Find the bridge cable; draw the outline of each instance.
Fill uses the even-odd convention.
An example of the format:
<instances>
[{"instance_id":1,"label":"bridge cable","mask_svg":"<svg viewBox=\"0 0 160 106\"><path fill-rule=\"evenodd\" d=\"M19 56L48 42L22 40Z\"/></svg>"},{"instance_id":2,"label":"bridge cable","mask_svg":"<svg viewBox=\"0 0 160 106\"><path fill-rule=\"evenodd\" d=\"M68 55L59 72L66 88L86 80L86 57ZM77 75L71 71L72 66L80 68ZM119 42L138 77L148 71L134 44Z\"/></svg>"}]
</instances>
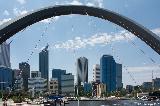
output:
<instances>
[{"instance_id":1,"label":"bridge cable","mask_svg":"<svg viewBox=\"0 0 160 106\"><path fill-rule=\"evenodd\" d=\"M53 19L55 18L53 17L52 16L51 20L45 28L41 35L41 38L39 39L34 47L34 50L32 50L29 57L26 62L27 63L29 63L30 58L31 58L35 51L38 47L39 43L40 43L42 38L44 37L46 32L47 32L49 25L53 22L51 21L55 21ZM16 89L15 86L16 88L16 84L17 84L19 79L16 79L13 85L10 90L8 96L7 94L6 101L10 95L12 91L12 90ZM21 77L22 73L22 70L19 70L21 71L17 74L19 74L17 78L20 78L21 80L22 75ZM22 32L26 29L26 27L23 31L22 29ZM24 67L25 67L25 66L24 65ZM22 80L22 82L23 82L23 81Z\"/></svg>"}]
</instances>

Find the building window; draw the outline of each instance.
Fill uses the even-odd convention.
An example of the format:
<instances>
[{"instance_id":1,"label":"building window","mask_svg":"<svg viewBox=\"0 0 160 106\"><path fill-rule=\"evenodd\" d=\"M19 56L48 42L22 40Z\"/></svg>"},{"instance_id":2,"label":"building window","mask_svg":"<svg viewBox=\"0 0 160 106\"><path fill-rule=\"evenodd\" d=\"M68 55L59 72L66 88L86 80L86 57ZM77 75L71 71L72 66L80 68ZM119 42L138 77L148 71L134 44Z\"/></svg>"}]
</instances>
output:
<instances>
[{"instance_id":1,"label":"building window","mask_svg":"<svg viewBox=\"0 0 160 106\"><path fill-rule=\"evenodd\" d=\"M56 89L59 87L57 86L53 87Z\"/></svg>"},{"instance_id":2,"label":"building window","mask_svg":"<svg viewBox=\"0 0 160 106\"><path fill-rule=\"evenodd\" d=\"M50 86L50 89L53 89L53 86Z\"/></svg>"}]
</instances>

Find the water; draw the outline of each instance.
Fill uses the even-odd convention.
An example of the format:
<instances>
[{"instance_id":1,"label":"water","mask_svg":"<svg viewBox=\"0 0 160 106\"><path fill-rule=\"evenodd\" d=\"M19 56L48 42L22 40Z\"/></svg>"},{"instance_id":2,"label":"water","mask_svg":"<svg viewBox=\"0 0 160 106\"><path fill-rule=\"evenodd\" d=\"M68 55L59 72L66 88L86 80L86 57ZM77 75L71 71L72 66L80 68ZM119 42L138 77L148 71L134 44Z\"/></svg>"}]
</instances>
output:
<instances>
[{"instance_id":1,"label":"water","mask_svg":"<svg viewBox=\"0 0 160 106\"><path fill-rule=\"evenodd\" d=\"M160 106L160 101L146 101L132 100L107 100L105 101L79 101L79 106ZM66 106L78 106L78 101L69 101L69 104L66 104Z\"/></svg>"}]
</instances>

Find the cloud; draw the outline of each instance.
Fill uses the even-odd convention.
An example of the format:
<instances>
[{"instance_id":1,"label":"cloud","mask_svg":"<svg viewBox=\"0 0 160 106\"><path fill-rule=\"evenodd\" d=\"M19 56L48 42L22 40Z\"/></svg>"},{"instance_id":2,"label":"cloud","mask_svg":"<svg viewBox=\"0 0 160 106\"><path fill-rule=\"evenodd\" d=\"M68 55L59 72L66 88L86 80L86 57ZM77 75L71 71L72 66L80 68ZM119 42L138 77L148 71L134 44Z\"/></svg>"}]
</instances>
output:
<instances>
[{"instance_id":1,"label":"cloud","mask_svg":"<svg viewBox=\"0 0 160 106\"><path fill-rule=\"evenodd\" d=\"M155 28L157 29L153 29L152 31L159 36L160 36L160 28Z\"/></svg>"},{"instance_id":2,"label":"cloud","mask_svg":"<svg viewBox=\"0 0 160 106\"><path fill-rule=\"evenodd\" d=\"M103 7L103 0L88 0L90 1L85 4L88 6L92 6L99 7Z\"/></svg>"},{"instance_id":3,"label":"cloud","mask_svg":"<svg viewBox=\"0 0 160 106\"><path fill-rule=\"evenodd\" d=\"M45 19L39 22L44 23L50 23L52 21L58 21L60 17L61 16L55 16L55 18L54 16L52 20L52 18Z\"/></svg>"},{"instance_id":4,"label":"cloud","mask_svg":"<svg viewBox=\"0 0 160 106\"><path fill-rule=\"evenodd\" d=\"M6 22L10 21L12 19L10 18L6 19L0 20L0 25L4 24Z\"/></svg>"},{"instance_id":5,"label":"cloud","mask_svg":"<svg viewBox=\"0 0 160 106\"><path fill-rule=\"evenodd\" d=\"M99 33L92 35L91 36L87 38L83 38L79 36L78 36L73 39L68 40L64 42L54 44L50 47L53 49L77 49L84 48L89 46L93 47L94 46L100 45L103 46L108 44L112 42L114 42L127 41L125 37L124 39L124 35L128 38L132 40L136 39L135 38L135 36L129 32L127 31L121 31L117 33L110 33L112 34L104 33ZM156 29L151 30L156 34L160 34L160 28L158 28Z\"/></svg>"},{"instance_id":6,"label":"cloud","mask_svg":"<svg viewBox=\"0 0 160 106\"><path fill-rule=\"evenodd\" d=\"M28 11L26 10L20 10L16 8L13 9L13 14L17 16L23 15L28 13Z\"/></svg>"},{"instance_id":7,"label":"cloud","mask_svg":"<svg viewBox=\"0 0 160 106\"><path fill-rule=\"evenodd\" d=\"M151 65L149 66L135 67L129 67L127 68L129 72L140 72L149 73L153 71L155 71L159 72L160 70L160 66L158 65Z\"/></svg>"},{"instance_id":8,"label":"cloud","mask_svg":"<svg viewBox=\"0 0 160 106\"><path fill-rule=\"evenodd\" d=\"M112 34L104 33L100 33L90 36L92 37L86 38L76 37L72 40L68 40L64 42L56 44L55 43L52 47L51 45L51 48L58 49L77 49L84 48L88 46L93 46L91 47L98 45L106 45L111 42L126 41L124 37L123 38L123 34L131 39L134 39L134 36L131 34L125 31L121 31L118 33Z\"/></svg>"},{"instance_id":9,"label":"cloud","mask_svg":"<svg viewBox=\"0 0 160 106\"><path fill-rule=\"evenodd\" d=\"M68 4L75 5L83 5L83 3L82 3L77 0L74 0Z\"/></svg>"},{"instance_id":10,"label":"cloud","mask_svg":"<svg viewBox=\"0 0 160 106\"><path fill-rule=\"evenodd\" d=\"M70 2L65 2L61 3L57 2L56 4L65 4L78 5L83 5L92 6L99 7L103 7L103 0L87 0L87 2L83 3L84 2L80 2L80 0L74 0Z\"/></svg>"},{"instance_id":11,"label":"cloud","mask_svg":"<svg viewBox=\"0 0 160 106\"><path fill-rule=\"evenodd\" d=\"M10 14L6 9L3 13L3 15L9 16Z\"/></svg>"},{"instance_id":12,"label":"cloud","mask_svg":"<svg viewBox=\"0 0 160 106\"><path fill-rule=\"evenodd\" d=\"M17 2L21 4L25 4L26 2L26 0L17 0Z\"/></svg>"}]
</instances>

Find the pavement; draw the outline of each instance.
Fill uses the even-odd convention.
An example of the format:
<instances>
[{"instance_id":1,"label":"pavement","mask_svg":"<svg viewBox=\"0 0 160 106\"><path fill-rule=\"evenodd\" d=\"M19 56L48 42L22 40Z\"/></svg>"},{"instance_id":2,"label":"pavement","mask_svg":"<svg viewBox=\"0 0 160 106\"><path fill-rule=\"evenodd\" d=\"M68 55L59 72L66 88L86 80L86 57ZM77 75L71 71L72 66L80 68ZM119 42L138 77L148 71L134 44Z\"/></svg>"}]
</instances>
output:
<instances>
[{"instance_id":1,"label":"pavement","mask_svg":"<svg viewBox=\"0 0 160 106\"><path fill-rule=\"evenodd\" d=\"M28 104L25 102L19 103L15 103L12 101L7 101L7 106L45 106L42 104L38 105ZM3 103L5 102L1 101L0 102L0 106L3 106Z\"/></svg>"}]
</instances>

